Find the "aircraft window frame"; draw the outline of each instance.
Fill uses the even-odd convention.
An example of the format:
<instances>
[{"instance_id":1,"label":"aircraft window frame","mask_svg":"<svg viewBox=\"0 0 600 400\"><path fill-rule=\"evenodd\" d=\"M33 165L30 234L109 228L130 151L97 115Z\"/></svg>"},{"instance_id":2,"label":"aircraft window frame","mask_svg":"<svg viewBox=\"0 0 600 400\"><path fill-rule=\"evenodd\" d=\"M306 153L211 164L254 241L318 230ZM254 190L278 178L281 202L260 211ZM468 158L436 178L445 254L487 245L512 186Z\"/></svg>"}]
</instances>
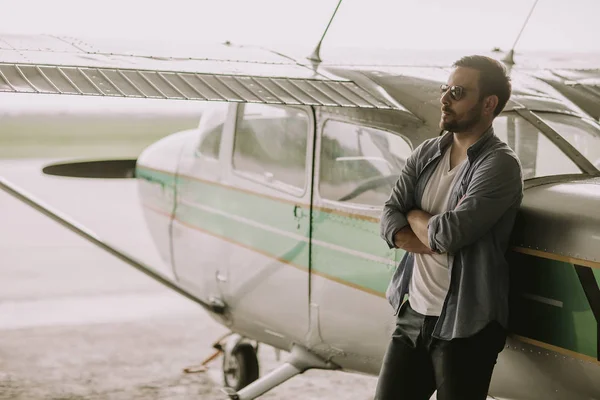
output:
<instances>
[{"instance_id":1,"label":"aircraft window frame","mask_svg":"<svg viewBox=\"0 0 600 400\"><path fill-rule=\"evenodd\" d=\"M592 160L587 153L587 149L600 149L600 124L595 120L578 115L572 114L540 111L533 113L554 131L578 153L576 155L588 161L595 170L591 172L594 175L600 175L600 151L597 155L598 157ZM597 142L595 142L590 146L585 146L577 141L585 141L590 138L596 138ZM569 121L578 122L571 125L575 130L568 132L562 130L561 125L569 126ZM581 125L587 126L592 129L583 129ZM573 161L577 161L572 157Z\"/></svg>"},{"instance_id":2,"label":"aircraft window frame","mask_svg":"<svg viewBox=\"0 0 600 400\"><path fill-rule=\"evenodd\" d=\"M221 157L221 149L223 144L224 138L223 132L229 117L229 103L216 103L211 105L217 110L214 111L207 107L204 111L201 117L197 128L198 134L198 142L196 143L194 152L195 156L207 161L218 162ZM204 141L213 130L220 126L219 139L216 155L204 153L201 148L204 143ZM220 123L214 126L209 130L206 129L206 122L205 118L215 117L223 119Z\"/></svg>"},{"instance_id":3,"label":"aircraft window frame","mask_svg":"<svg viewBox=\"0 0 600 400\"><path fill-rule=\"evenodd\" d=\"M323 135L327 123L332 121L347 124L353 124L347 120L336 118L326 118L320 125L318 133L319 139L319 147L315 153L315 157L319 157L319 172L315 171L315 192L320 201L338 207L350 208L358 210L374 211L383 210L384 202L378 205L348 201L341 201L325 197L321 194L321 177L322 159ZM407 155L407 159L412 154L414 147L411 140L407 136L395 131L359 121L353 125L393 135L403 140L411 152ZM397 180L397 178L401 172L399 170L398 175L395 175ZM389 198L389 194L385 196Z\"/></svg>"},{"instance_id":4,"label":"aircraft window frame","mask_svg":"<svg viewBox=\"0 0 600 400\"><path fill-rule=\"evenodd\" d=\"M315 121L311 107L307 107L291 105L256 103L239 103L235 112L235 119L233 129L233 137L229 162L230 162L231 170L234 175L276 190L301 198L305 196L312 180L312 158L311 143L314 148L313 142ZM304 185L302 188L298 186L274 179L273 181L269 181L263 176L259 176L254 172L241 170L236 168L234 161L236 146L238 121L245 108L245 104L253 104L277 108L298 110L303 112L307 118L306 144L304 171ZM310 172L310 177L307 172Z\"/></svg>"},{"instance_id":5,"label":"aircraft window frame","mask_svg":"<svg viewBox=\"0 0 600 400\"><path fill-rule=\"evenodd\" d=\"M564 171L558 173L535 175L540 158L537 153L537 148L536 151L535 160L525 160L521 157L520 153L502 138L499 134L499 129L495 126L495 133L498 138L509 145L516 154L523 169L523 181L526 182L537 180L559 179L559 177L570 176L586 176L586 174L581 168L575 160L556 143L556 139L551 136L560 135L557 131L553 135L549 135L544 129L517 110L510 110L502 113L494 120L494 124L502 118L513 118L513 121L519 121L525 127L530 129L536 133L538 138L536 143L540 145L540 140L545 143L551 145L547 149L554 151L561 155L570 164L565 164L565 168L569 168L574 167L578 171ZM535 165L534 176L525 177L527 166L531 161ZM526 150L527 146L523 143L522 147ZM531 112L528 109L523 112Z\"/></svg>"},{"instance_id":6,"label":"aircraft window frame","mask_svg":"<svg viewBox=\"0 0 600 400\"><path fill-rule=\"evenodd\" d=\"M217 148L216 157L211 154L204 153L201 149L201 145L203 144L203 140L207 138L206 135L212 131L208 131L200 132L200 136L201 140L196 147L195 151L195 155L205 160L210 161L218 162L220 158L220 150L223 140L223 129L225 122L219 126L221 126L220 139Z\"/></svg>"}]
</instances>

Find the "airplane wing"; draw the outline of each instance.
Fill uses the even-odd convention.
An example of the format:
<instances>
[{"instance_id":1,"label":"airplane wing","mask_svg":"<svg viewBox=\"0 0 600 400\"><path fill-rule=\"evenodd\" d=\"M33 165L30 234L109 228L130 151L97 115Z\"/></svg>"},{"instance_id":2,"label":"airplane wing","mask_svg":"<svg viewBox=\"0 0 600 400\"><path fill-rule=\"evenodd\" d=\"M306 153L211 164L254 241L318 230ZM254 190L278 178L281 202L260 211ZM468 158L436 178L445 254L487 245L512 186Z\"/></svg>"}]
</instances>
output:
<instances>
[{"instance_id":1,"label":"airplane wing","mask_svg":"<svg viewBox=\"0 0 600 400\"><path fill-rule=\"evenodd\" d=\"M228 43L216 46L178 50L176 45L162 48L160 42L147 49L122 43L94 43L75 38L46 35L27 36L21 35L2 35L0 39L0 92L128 97L207 101L244 102L392 109L397 107L393 102L367 87L313 67L307 60L303 63L276 52L254 47L234 46Z\"/></svg>"},{"instance_id":2,"label":"airplane wing","mask_svg":"<svg viewBox=\"0 0 600 400\"><path fill-rule=\"evenodd\" d=\"M596 120L600 120L600 69L581 70L565 69L557 69L538 74L538 77L550 85L560 93L579 106L585 112Z\"/></svg>"}]
</instances>

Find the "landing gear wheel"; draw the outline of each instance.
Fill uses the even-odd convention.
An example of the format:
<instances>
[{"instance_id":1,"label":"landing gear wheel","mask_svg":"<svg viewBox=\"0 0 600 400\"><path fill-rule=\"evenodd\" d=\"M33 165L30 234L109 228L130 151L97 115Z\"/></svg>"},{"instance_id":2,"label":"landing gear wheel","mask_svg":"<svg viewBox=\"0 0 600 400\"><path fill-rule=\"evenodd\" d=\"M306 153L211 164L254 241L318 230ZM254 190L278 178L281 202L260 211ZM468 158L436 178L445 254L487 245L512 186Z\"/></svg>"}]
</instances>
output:
<instances>
[{"instance_id":1,"label":"landing gear wheel","mask_svg":"<svg viewBox=\"0 0 600 400\"><path fill-rule=\"evenodd\" d=\"M259 366L255 348L250 343L241 343L234 349L230 355L225 353L223 359L223 376L225 386L238 391L259 378Z\"/></svg>"}]
</instances>

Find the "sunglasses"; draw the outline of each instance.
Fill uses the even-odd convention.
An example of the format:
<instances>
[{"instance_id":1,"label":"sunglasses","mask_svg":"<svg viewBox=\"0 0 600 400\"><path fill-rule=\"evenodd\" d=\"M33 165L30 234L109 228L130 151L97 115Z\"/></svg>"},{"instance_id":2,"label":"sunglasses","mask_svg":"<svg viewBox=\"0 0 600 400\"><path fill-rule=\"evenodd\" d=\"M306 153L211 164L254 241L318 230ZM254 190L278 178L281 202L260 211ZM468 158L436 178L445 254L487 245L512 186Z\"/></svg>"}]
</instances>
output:
<instances>
[{"instance_id":1,"label":"sunglasses","mask_svg":"<svg viewBox=\"0 0 600 400\"><path fill-rule=\"evenodd\" d=\"M442 84L440 87L440 91L442 96L443 96L449 91L450 91L450 95L452 99L456 101L460 100L463 96L465 92L465 89L461 86L450 86L446 84Z\"/></svg>"}]
</instances>

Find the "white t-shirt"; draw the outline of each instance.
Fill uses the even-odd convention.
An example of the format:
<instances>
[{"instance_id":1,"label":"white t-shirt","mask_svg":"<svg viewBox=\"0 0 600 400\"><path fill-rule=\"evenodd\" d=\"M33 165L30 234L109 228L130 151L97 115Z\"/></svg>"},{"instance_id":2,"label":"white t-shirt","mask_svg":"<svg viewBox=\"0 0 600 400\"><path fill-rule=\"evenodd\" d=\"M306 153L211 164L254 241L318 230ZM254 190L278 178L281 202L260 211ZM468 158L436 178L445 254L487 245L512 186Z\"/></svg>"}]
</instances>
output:
<instances>
[{"instance_id":1,"label":"white t-shirt","mask_svg":"<svg viewBox=\"0 0 600 400\"><path fill-rule=\"evenodd\" d=\"M413 271L409 289L409 300L411 307L420 314L434 316L440 315L450 284L449 264L452 260L450 254L415 254ZM464 166L464 161L450 170L450 156L452 146L449 146L429 180L424 191L421 205L423 210L433 215L441 214L446 211L451 190L458 171Z\"/></svg>"}]
</instances>

